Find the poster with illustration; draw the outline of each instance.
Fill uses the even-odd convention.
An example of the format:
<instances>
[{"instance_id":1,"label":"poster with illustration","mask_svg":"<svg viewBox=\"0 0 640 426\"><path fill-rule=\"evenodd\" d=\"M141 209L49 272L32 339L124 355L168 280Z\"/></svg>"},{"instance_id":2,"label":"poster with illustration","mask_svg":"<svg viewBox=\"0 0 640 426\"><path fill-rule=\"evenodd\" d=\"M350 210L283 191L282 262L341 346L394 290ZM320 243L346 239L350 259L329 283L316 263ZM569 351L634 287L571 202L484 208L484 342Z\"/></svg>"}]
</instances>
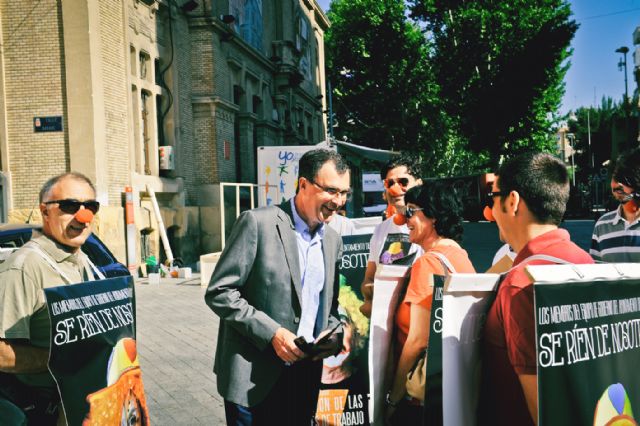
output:
<instances>
[{"instance_id":1,"label":"poster with illustration","mask_svg":"<svg viewBox=\"0 0 640 426\"><path fill-rule=\"evenodd\" d=\"M534 285L538 372L539 425L562 425L575 424L600 426L609 425L637 425L640 418L640 370L637 365L640 358L640 278L629 279L618 273L616 278L602 279L576 278L576 281L558 280L559 273L549 272L546 276L555 277L555 282L538 282ZM598 267L602 265L588 265Z\"/></svg>"},{"instance_id":2,"label":"poster with illustration","mask_svg":"<svg viewBox=\"0 0 640 426\"><path fill-rule=\"evenodd\" d=\"M371 235L343 236L343 251L340 267L339 313L344 326L343 349L338 355L324 359L322 382L317 408L316 419L320 426L368 425L368 394L369 396L367 351L369 328L369 320L358 310L363 301L360 286L363 280L368 258Z\"/></svg>"},{"instance_id":3,"label":"poster with illustration","mask_svg":"<svg viewBox=\"0 0 640 426\"><path fill-rule=\"evenodd\" d=\"M404 233L391 233L386 236L380 255L379 264L392 265L390 264L398 265L411 266L414 260L415 254L409 254L412 246L412 244L409 239L409 235Z\"/></svg>"},{"instance_id":4,"label":"poster with illustration","mask_svg":"<svg viewBox=\"0 0 640 426\"><path fill-rule=\"evenodd\" d=\"M63 408L69 425L111 425L115 424L138 425L149 425L149 417L136 347L135 332L135 303L133 281L132 277L120 277L109 279L44 289L51 322L51 345L49 368L56 382L61 395Z\"/></svg>"},{"instance_id":5,"label":"poster with illustration","mask_svg":"<svg viewBox=\"0 0 640 426\"><path fill-rule=\"evenodd\" d=\"M267 206L279 204L294 196L297 188L298 166L299 160L302 155L308 151L318 147L314 146L262 146L257 148L257 161L258 201L259 206Z\"/></svg>"}]
</instances>

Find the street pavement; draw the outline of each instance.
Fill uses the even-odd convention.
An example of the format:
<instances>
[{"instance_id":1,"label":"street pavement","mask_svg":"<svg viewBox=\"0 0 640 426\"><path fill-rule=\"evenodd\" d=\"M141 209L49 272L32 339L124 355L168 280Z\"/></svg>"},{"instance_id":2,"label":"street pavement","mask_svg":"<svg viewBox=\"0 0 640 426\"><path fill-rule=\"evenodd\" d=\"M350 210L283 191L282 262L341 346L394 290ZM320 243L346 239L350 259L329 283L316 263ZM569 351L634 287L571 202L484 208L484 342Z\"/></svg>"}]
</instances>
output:
<instances>
[{"instance_id":1,"label":"street pavement","mask_svg":"<svg viewBox=\"0 0 640 426\"><path fill-rule=\"evenodd\" d=\"M216 390L216 381L212 369L219 320L205 304L203 298L204 290L200 285L200 276L194 273L193 280L162 278L160 284L149 285L145 279L137 279L135 286L137 313L137 341L144 386L152 425L221 425L225 424L223 402Z\"/></svg>"}]
</instances>

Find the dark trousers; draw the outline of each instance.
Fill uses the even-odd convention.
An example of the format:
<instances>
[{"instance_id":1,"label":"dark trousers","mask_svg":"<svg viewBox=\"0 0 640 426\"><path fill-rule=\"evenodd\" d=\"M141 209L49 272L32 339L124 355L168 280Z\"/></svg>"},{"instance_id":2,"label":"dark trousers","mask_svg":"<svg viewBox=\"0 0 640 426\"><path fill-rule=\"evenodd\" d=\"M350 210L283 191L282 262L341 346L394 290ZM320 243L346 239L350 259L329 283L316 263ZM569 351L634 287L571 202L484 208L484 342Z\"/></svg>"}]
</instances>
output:
<instances>
[{"instance_id":1,"label":"dark trousers","mask_svg":"<svg viewBox=\"0 0 640 426\"><path fill-rule=\"evenodd\" d=\"M228 426L269 426L276 425L307 426L311 425L316 411L322 368L322 361L315 362L304 360L283 368L283 372L271 391L263 401L252 407L245 407L225 400L225 413Z\"/></svg>"},{"instance_id":2,"label":"dark trousers","mask_svg":"<svg viewBox=\"0 0 640 426\"><path fill-rule=\"evenodd\" d=\"M399 402L395 411L390 420L390 424L393 426L408 426L413 425L420 426L425 424L423 415L424 407L420 405L416 405L412 404L405 399L404 399Z\"/></svg>"}]
</instances>

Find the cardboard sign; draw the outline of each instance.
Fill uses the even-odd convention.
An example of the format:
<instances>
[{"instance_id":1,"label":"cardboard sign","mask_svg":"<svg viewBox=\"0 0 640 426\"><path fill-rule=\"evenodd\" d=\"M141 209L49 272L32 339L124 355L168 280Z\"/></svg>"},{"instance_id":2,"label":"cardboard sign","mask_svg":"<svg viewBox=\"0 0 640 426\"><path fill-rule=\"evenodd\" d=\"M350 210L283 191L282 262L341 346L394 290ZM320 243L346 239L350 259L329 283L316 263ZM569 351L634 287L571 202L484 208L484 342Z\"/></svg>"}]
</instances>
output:
<instances>
[{"instance_id":1,"label":"cardboard sign","mask_svg":"<svg viewBox=\"0 0 640 426\"><path fill-rule=\"evenodd\" d=\"M638 424L640 411L640 370L637 366L640 355L640 277L635 274L625 274L619 267L610 275L606 272L610 265L573 265L574 275L572 280L555 281L559 270L567 271L567 267L529 267L537 281L534 286L538 371L538 397L539 423L546 425L585 424L601 425L620 424L630 425Z\"/></svg>"},{"instance_id":2,"label":"cardboard sign","mask_svg":"<svg viewBox=\"0 0 640 426\"><path fill-rule=\"evenodd\" d=\"M136 347L135 332L135 303L133 281L132 277L120 277L44 289L51 322L51 342L49 369L57 384L68 423L72 425L119 424L126 419L126 424L139 425L149 425L149 417Z\"/></svg>"}]
</instances>

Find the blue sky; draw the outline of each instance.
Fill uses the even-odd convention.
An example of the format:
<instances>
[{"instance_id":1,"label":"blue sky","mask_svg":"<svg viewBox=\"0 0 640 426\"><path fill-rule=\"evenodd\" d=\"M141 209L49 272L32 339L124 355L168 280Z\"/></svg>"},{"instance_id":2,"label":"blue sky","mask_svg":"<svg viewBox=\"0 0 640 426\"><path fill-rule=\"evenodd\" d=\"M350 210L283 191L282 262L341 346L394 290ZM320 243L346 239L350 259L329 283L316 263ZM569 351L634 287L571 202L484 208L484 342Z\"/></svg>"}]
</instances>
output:
<instances>
[{"instance_id":1,"label":"blue sky","mask_svg":"<svg viewBox=\"0 0 640 426\"><path fill-rule=\"evenodd\" d=\"M624 73L618 70L618 64L621 54L614 52L618 47L628 46L627 65L629 96L633 94L636 84L633 78L633 52L635 48L632 39L633 30L640 25L640 0L572 0L571 4L575 19L580 25L572 43L574 51L571 60L571 66L565 79L566 89L561 112L565 113L578 107L594 105L594 92L595 94L595 104L599 104L602 96L610 96L616 100L621 100L624 92ZM328 9L331 0L316 0L324 10Z\"/></svg>"}]
</instances>

